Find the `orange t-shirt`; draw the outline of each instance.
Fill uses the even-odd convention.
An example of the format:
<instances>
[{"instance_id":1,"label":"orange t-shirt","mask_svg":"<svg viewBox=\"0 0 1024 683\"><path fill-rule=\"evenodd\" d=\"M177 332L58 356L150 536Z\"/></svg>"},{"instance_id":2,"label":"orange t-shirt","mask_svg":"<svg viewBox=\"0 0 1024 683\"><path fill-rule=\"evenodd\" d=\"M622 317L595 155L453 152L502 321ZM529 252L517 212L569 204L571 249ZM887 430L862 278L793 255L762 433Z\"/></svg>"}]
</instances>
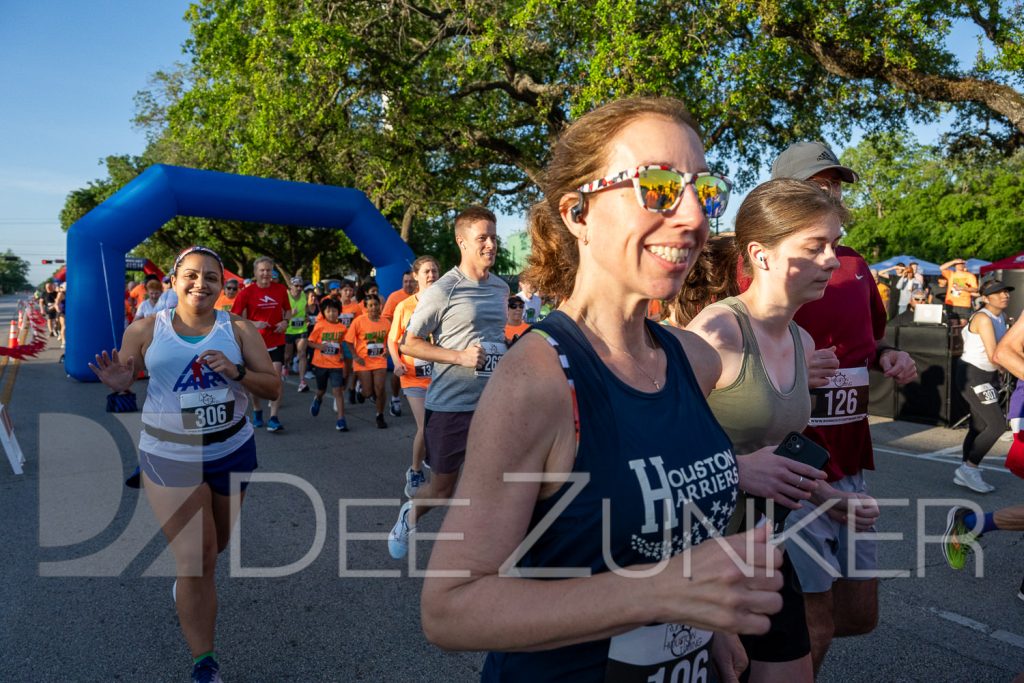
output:
<instances>
[{"instance_id":1,"label":"orange t-shirt","mask_svg":"<svg viewBox=\"0 0 1024 683\"><path fill-rule=\"evenodd\" d=\"M339 315L339 320L344 324L349 327L356 318L366 313L365 309L361 303L355 302L354 299L351 303L342 305L338 302L341 307L341 311Z\"/></svg>"},{"instance_id":2,"label":"orange t-shirt","mask_svg":"<svg viewBox=\"0 0 1024 683\"><path fill-rule=\"evenodd\" d=\"M430 383L433 366L433 362L418 360L402 353L401 358L406 371L400 378L402 388L420 387L426 389ZM394 317L389 330L388 340L398 345L404 337L409 322L418 303L418 295L413 294L398 303L394 311Z\"/></svg>"},{"instance_id":3,"label":"orange t-shirt","mask_svg":"<svg viewBox=\"0 0 1024 683\"><path fill-rule=\"evenodd\" d=\"M133 301L136 307L142 303L147 298L146 287L145 283L139 283L129 293L129 295Z\"/></svg>"},{"instance_id":4,"label":"orange t-shirt","mask_svg":"<svg viewBox=\"0 0 1024 683\"><path fill-rule=\"evenodd\" d=\"M524 322L517 326L513 326L506 324L504 333L506 340L506 344L510 346L519 338L523 336L528 331L531 326L527 323Z\"/></svg>"},{"instance_id":5,"label":"orange t-shirt","mask_svg":"<svg viewBox=\"0 0 1024 683\"><path fill-rule=\"evenodd\" d=\"M334 369L344 369L344 358L342 354L342 343L345 339L348 328L340 322L332 323L324 319L317 321L309 337L310 342L324 345L327 348L315 349L312 362L315 367Z\"/></svg>"},{"instance_id":6,"label":"orange t-shirt","mask_svg":"<svg viewBox=\"0 0 1024 683\"><path fill-rule=\"evenodd\" d=\"M383 318L373 321L366 315L360 315L354 319L344 339L353 347L353 355L364 360L365 365L355 364L353 369L357 371L366 371L380 369L386 369L387 365L385 344L389 329L389 325Z\"/></svg>"},{"instance_id":7,"label":"orange t-shirt","mask_svg":"<svg viewBox=\"0 0 1024 683\"><path fill-rule=\"evenodd\" d=\"M966 271L960 272L949 272L947 279L947 291L945 301L947 305L964 308L970 308L972 304L972 297L970 292L963 287L977 288L978 284L977 277L973 274Z\"/></svg>"},{"instance_id":8,"label":"orange t-shirt","mask_svg":"<svg viewBox=\"0 0 1024 683\"><path fill-rule=\"evenodd\" d=\"M399 289L389 295L384 305L381 316L388 321L389 325L393 322L394 316L394 312L398 304L407 299L410 295L405 292L404 289Z\"/></svg>"},{"instance_id":9,"label":"orange t-shirt","mask_svg":"<svg viewBox=\"0 0 1024 683\"><path fill-rule=\"evenodd\" d=\"M226 297L222 290L215 304L215 309L230 312L234 303L234 299Z\"/></svg>"}]
</instances>

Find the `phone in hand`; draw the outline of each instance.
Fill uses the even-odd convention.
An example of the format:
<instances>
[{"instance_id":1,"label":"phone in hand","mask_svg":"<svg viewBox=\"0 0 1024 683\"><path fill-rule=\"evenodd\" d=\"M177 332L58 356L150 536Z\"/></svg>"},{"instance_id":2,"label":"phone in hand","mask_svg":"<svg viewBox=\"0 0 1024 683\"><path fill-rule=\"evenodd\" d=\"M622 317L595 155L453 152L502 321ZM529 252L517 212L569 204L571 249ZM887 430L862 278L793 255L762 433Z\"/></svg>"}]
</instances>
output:
<instances>
[{"instance_id":1,"label":"phone in hand","mask_svg":"<svg viewBox=\"0 0 1024 683\"><path fill-rule=\"evenodd\" d=\"M820 470L829 462L830 455L827 450L801 433L793 431L786 435L774 453L811 466Z\"/></svg>"},{"instance_id":2,"label":"phone in hand","mask_svg":"<svg viewBox=\"0 0 1024 683\"><path fill-rule=\"evenodd\" d=\"M827 450L801 433L793 431L786 435L778 447L774 450L774 454L789 458L821 470L828 462L831 456ZM775 503L774 508L774 533L782 533L786 517L792 511L788 508ZM764 515L767 507L764 499L758 498L755 502L755 508Z\"/></svg>"}]
</instances>

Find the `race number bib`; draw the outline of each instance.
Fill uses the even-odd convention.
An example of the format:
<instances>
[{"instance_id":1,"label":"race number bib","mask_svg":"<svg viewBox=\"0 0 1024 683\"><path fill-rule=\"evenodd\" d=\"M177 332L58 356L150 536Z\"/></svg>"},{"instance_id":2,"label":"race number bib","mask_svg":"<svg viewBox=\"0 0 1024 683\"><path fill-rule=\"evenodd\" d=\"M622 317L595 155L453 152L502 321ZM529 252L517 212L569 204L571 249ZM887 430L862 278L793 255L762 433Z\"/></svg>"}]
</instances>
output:
<instances>
[{"instance_id":1,"label":"race number bib","mask_svg":"<svg viewBox=\"0 0 1024 683\"><path fill-rule=\"evenodd\" d=\"M328 356L338 355L340 352L340 344L336 342L322 342L321 347L321 354Z\"/></svg>"},{"instance_id":2,"label":"race number bib","mask_svg":"<svg viewBox=\"0 0 1024 683\"><path fill-rule=\"evenodd\" d=\"M290 327L296 328L305 326L306 322L306 317L297 317L299 318L294 318L290 320Z\"/></svg>"},{"instance_id":3,"label":"race number bib","mask_svg":"<svg viewBox=\"0 0 1024 683\"><path fill-rule=\"evenodd\" d=\"M414 375L418 378L428 378L432 377L433 362L419 359L414 359Z\"/></svg>"},{"instance_id":4,"label":"race number bib","mask_svg":"<svg viewBox=\"0 0 1024 683\"><path fill-rule=\"evenodd\" d=\"M481 342L480 345L485 353L485 357L483 367L475 371L476 377L490 377L495 369L502 356L507 352L507 348L506 344L498 342Z\"/></svg>"},{"instance_id":5,"label":"race number bib","mask_svg":"<svg viewBox=\"0 0 1024 683\"><path fill-rule=\"evenodd\" d=\"M367 343L367 357L380 357L384 355L384 344L379 342L375 342L371 343Z\"/></svg>"},{"instance_id":6,"label":"race number bib","mask_svg":"<svg viewBox=\"0 0 1024 683\"><path fill-rule=\"evenodd\" d=\"M346 328L350 327L354 318L355 317L353 313L341 313L339 316L339 320Z\"/></svg>"},{"instance_id":7,"label":"race number bib","mask_svg":"<svg viewBox=\"0 0 1024 683\"><path fill-rule=\"evenodd\" d=\"M660 624L640 628L611 638L605 677L605 682L632 683L708 683L709 671L711 632L679 624Z\"/></svg>"},{"instance_id":8,"label":"race number bib","mask_svg":"<svg viewBox=\"0 0 1024 683\"><path fill-rule=\"evenodd\" d=\"M868 402L869 374L867 367L839 369L826 386L810 390L812 402L812 413L809 422L810 426L825 426L851 423L866 419Z\"/></svg>"},{"instance_id":9,"label":"race number bib","mask_svg":"<svg viewBox=\"0 0 1024 683\"><path fill-rule=\"evenodd\" d=\"M976 385L971 387L982 405L986 405L996 403L998 399L997 390L989 383L983 383L985 384Z\"/></svg>"},{"instance_id":10,"label":"race number bib","mask_svg":"<svg viewBox=\"0 0 1024 683\"><path fill-rule=\"evenodd\" d=\"M185 433L194 434L205 434L218 431L228 426L232 420L234 412L234 400L228 387L181 394L179 398L183 429Z\"/></svg>"}]
</instances>

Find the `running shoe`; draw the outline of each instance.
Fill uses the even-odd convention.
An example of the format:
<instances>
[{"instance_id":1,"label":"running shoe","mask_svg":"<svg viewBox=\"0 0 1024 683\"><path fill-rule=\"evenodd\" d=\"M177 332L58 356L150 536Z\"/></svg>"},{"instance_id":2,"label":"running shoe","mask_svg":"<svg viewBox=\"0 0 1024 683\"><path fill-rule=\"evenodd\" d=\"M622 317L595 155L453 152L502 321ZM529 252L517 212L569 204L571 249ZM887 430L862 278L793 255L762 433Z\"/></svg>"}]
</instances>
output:
<instances>
[{"instance_id":1,"label":"running shoe","mask_svg":"<svg viewBox=\"0 0 1024 683\"><path fill-rule=\"evenodd\" d=\"M284 429L284 427L276 416L269 417L266 427L267 431L274 433L278 432Z\"/></svg>"},{"instance_id":2,"label":"running shoe","mask_svg":"<svg viewBox=\"0 0 1024 683\"><path fill-rule=\"evenodd\" d=\"M419 487L426 483L426 475L421 471L416 471L411 468L409 468L406 473L406 483L404 491L406 496L410 499L414 497Z\"/></svg>"},{"instance_id":3,"label":"running shoe","mask_svg":"<svg viewBox=\"0 0 1024 683\"><path fill-rule=\"evenodd\" d=\"M390 402L389 412L392 417L400 417L402 413L401 407L401 403L400 399L396 398L392 398Z\"/></svg>"},{"instance_id":4,"label":"running shoe","mask_svg":"<svg viewBox=\"0 0 1024 683\"><path fill-rule=\"evenodd\" d=\"M192 673L192 683L223 683L222 679L219 675L219 663L211 656L206 656L194 665Z\"/></svg>"},{"instance_id":5,"label":"running shoe","mask_svg":"<svg viewBox=\"0 0 1024 683\"><path fill-rule=\"evenodd\" d=\"M315 379L315 375L311 370L307 370L303 376L305 380L308 380Z\"/></svg>"},{"instance_id":6,"label":"running shoe","mask_svg":"<svg viewBox=\"0 0 1024 683\"><path fill-rule=\"evenodd\" d=\"M967 507L953 507L948 511L946 529L943 536L943 553L947 563L952 569L959 570L963 568L975 542L978 536L968 529L964 519L970 511Z\"/></svg>"},{"instance_id":7,"label":"running shoe","mask_svg":"<svg viewBox=\"0 0 1024 683\"><path fill-rule=\"evenodd\" d=\"M388 427L388 426L384 419L384 415L381 413L376 414L376 424L379 429L384 429Z\"/></svg>"},{"instance_id":8,"label":"running shoe","mask_svg":"<svg viewBox=\"0 0 1024 683\"><path fill-rule=\"evenodd\" d=\"M982 480L981 469L977 467L970 467L964 463L956 469L953 481L956 484L970 489L979 493L988 493L995 490L995 487Z\"/></svg>"},{"instance_id":9,"label":"running shoe","mask_svg":"<svg viewBox=\"0 0 1024 683\"><path fill-rule=\"evenodd\" d=\"M297 393L303 393L309 391L309 387L305 380L300 380L299 385L298 383Z\"/></svg>"},{"instance_id":10,"label":"running shoe","mask_svg":"<svg viewBox=\"0 0 1024 683\"><path fill-rule=\"evenodd\" d=\"M402 559L407 555L408 549L408 535L415 529L409 527L408 520L408 516L412 505L412 501L407 501L400 509L398 520L389 534L388 539L388 548L390 556L394 559Z\"/></svg>"},{"instance_id":11,"label":"running shoe","mask_svg":"<svg viewBox=\"0 0 1024 683\"><path fill-rule=\"evenodd\" d=\"M314 398L311 404L310 409L310 413L312 417L317 417L320 411L321 405L321 399L317 398Z\"/></svg>"},{"instance_id":12,"label":"running shoe","mask_svg":"<svg viewBox=\"0 0 1024 683\"><path fill-rule=\"evenodd\" d=\"M252 424L254 428L262 428L264 425L263 414L263 410L256 411L255 409L253 412Z\"/></svg>"},{"instance_id":13,"label":"running shoe","mask_svg":"<svg viewBox=\"0 0 1024 683\"><path fill-rule=\"evenodd\" d=\"M349 432L345 418L341 418L336 421L336 430L340 432Z\"/></svg>"}]
</instances>

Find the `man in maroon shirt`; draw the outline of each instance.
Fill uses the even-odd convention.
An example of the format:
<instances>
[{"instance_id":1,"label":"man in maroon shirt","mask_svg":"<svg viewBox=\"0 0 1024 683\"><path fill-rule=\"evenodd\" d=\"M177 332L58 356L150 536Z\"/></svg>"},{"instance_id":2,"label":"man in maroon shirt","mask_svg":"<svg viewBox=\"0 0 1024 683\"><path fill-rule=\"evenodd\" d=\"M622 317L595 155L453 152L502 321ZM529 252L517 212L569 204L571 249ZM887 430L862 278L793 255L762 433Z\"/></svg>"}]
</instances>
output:
<instances>
[{"instance_id":1,"label":"man in maroon shirt","mask_svg":"<svg viewBox=\"0 0 1024 683\"><path fill-rule=\"evenodd\" d=\"M276 371L280 375L284 357L285 337L284 332L287 327L290 316L290 304L287 288L282 284L272 282L274 261L264 255L254 261L254 281L237 295L232 306L231 312L249 319L259 331L271 357ZM281 431L283 427L278 418L278 414L283 393L283 388L276 399L270 402L271 415L266 424L266 429L271 432ZM264 426L261 400L252 394L253 416L253 426L257 428Z\"/></svg>"},{"instance_id":2,"label":"man in maroon shirt","mask_svg":"<svg viewBox=\"0 0 1024 683\"><path fill-rule=\"evenodd\" d=\"M874 468L871 438L867 417L869 367L876 367L901 385L916 379L916 365L909 355L881 343L888 314L866 262L855 250L842 246L837 249L840 266L833 274L822 298L802 306L794 320L811 334L822 358L838 357L838 369L833 358L829 367L811 368L811 373L830 375L825 385L812 390L812 416L805 434L829 450L828 486L820 485L812 500L788 517L787 528L797 524L825 501L838 500L838 504L797 532L813 553L794 542L787 543L787 551L797 571L803 590L815 675L819 669L833 637L869 633L877 623L877 579L871 576L877 567L876 541L851 537L851 525L857 532L872 532L879 512L876 501L867 494L862 471ZM854 183L860 178L852 169L842 166L832 150L820 142L798 142L786 149L772 164L772 179L786 177L813 182L840 199L843 182ZM848 566L852 556L856 566Z\"/></svg>"}]
</instances>

